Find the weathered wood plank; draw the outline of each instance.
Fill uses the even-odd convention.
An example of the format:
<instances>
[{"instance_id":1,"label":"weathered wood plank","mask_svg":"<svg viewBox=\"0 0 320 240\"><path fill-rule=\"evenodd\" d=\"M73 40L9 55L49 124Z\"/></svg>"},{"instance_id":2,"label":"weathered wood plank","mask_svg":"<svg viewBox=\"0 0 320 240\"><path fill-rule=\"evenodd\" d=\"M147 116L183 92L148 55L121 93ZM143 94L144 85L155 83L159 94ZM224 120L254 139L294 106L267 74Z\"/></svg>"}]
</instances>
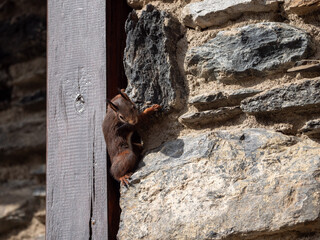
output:
<instances>
[{"instance_id":1,"label":"weathered wood plank","mask_svg":"<svg viewBox=\"0 0 320 240\"><path fill-rule=\"evenodd\" d=\"M86 0L48 0L48 65L47 140L47 206L46 239L107 239L107 198L106 151L101 129L101 125L106 107L106 72L105 1L101 0L92 1Z\"/></svg>"}]
</instances>

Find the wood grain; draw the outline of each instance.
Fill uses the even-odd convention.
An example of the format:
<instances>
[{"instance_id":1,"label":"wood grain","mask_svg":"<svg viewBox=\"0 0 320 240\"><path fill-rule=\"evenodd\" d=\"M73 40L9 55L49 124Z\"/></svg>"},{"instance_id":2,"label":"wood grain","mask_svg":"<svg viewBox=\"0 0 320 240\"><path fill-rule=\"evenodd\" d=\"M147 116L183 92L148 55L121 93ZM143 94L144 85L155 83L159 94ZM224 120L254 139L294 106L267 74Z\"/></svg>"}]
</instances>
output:
<instances>
[{"instance_id":1,"label":"wood grain","mask_svg":"<svg viewBox=\"0 0 320 240\"><path fill-rule=\"evenodd\" d=\"M46 239L107 239L108 232L107 225L108 221L107 212L107 187L106 150L101 129L101 125L105 113L106 105L106 46L105 1L101 0L92 1L84 0L48 0L48 72L47 93L48 91L47 112L47 199Z\"/></svg>"}]
</instances>

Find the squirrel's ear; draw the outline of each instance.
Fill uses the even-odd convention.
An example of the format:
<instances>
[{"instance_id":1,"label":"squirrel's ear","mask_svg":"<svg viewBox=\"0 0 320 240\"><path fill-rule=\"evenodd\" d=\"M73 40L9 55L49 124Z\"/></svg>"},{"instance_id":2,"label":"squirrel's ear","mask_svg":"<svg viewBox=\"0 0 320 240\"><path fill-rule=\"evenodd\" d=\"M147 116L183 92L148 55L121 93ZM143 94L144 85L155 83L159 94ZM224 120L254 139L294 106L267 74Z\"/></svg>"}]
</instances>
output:
<instances>
[{"instance_id":1,"label":"squirrel's ear","mask_svg":"<svg viewBox=\"0 0 320 240\"><path fill-rule=\"evenodd\" d=\"M124 89L118 89L119 94L126 100L130 102L132 101L130 99L124 91L126 90Z\"/></svg>"},{"instance_id":2,"label":"squirrel's ear","mask_svg":"<svg viewBox=\"0 0 320 240\"><path fill-rule=\"evenodd\" d=\"M116 113L119 109L119 108L109 100L107 98L107 103Z\"/></svg>"}]
</instances>

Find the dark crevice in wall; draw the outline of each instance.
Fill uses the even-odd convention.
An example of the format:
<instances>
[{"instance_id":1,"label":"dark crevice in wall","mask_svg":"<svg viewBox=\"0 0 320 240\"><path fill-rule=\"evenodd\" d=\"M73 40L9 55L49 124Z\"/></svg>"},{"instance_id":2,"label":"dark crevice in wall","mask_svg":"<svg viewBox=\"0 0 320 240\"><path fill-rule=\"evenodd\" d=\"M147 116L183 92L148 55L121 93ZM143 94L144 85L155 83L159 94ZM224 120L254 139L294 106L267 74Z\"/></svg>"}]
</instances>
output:
<instances>
[{"instance_id":1,"label":"dark crevice in wall","mask_svg":"<svg viewBox=\"0 0 320 240\"><path fill-rule=\"evenodd\" d=\"M93 197L91 197L90 210L89 226L89 240L92 240L92 231L93 233L92 228L92 224L93 208Z\"/></svg>"},{"instance_id":2,"label":"dark crevice in wall","mask_svg":"<svg viewBox=\"0 0 320 240\"><path fill-rule=\"evenodd\" d=\"M128 15L132 10L127 4L125 0L108 0L106 4L106 14L107 32L106 36L107 46L107 98L111 99L118 94L118 88L125 88L127 84L127 80L124 72L123 61L123 54L125 46L126 38L124 26ZM107 185L108 193L107 192L108 200L108 240L115 240L119 228L120 216L121 210L119 204L120 193L119 192L120 188L119 183L112 178L109 172L110 166L110 161L108 157L107 167L108 169Z\"/></svg>"},{"instance_id":3,"label":"dark crevice in wall","mask_svg":"<svg viewBox=\"0 0 320 240\"><path fill-rule=\"evenodd\" d=\"M92 227L94 219L93 218L93 203L95 200L95 180L96 182L95 171L96 170L95 167L96 162L95 159L95 138L96 140L95 133L96 129L94 124L93 134L94 134L93 138L92 159L92 192L90 206L90 210L89 227L89 240L93 239L92 238L93 231ZM95 114L94 112L93 122L95 123Z\"/></svg>"}]
</instances>

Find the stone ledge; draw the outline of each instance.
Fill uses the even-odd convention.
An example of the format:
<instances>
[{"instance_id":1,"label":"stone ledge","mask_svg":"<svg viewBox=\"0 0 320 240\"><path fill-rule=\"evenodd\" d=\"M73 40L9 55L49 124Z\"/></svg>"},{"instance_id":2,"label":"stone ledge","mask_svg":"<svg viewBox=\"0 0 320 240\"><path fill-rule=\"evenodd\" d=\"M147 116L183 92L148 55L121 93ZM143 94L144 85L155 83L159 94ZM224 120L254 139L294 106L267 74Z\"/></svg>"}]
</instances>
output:
<instances>
[{"instance_id":1,"label":"stone ledge","mask_svg":"<svg viewBox=\"0 0 320 240\"><path fill-rule=\"evenodd\" d=\"M320 207L318 196L320 189L319 180L320 152L320 145L313 141L288 136L263 129L244 129L246 130L221 131L189 135L166 143L154 150L146 154L137 171L132 175L133 186L129 188L122 187L120 204L122 209L120 227L118 234L119 240L130 239L144 239L148 240L163 239L236 239L238 235L246 239L260 239L251 237L259 236L264 237L283 233L284 235L291 236L290 230L296 233L306 231L307 223L315 222L313 230L319 232L319 227L315 221L319 221ZM301 239L293 234L291 239Z\"/></svg>"},{"instance_id":2,"label":"stone ledge","mask_svg":"<svg viewBox=\"0 0 320 240\"><path fill-rule=\"evenodd\" d=\"M207 124L211 124L229 120L241 114L242 112L239 106L235 106L231 107L222 107L214 110L210 110L192 113L187 113L180 116L179 121L184 124L190 127L195 126L199 126Z\"/></svg>"},{"instance_id":3,"label":"stone ledge","mask_svg":"<svg viewBox=\"0 0 320 240\"><path fill-rule=\"evenodd\" d=\"M203 29L213 26L217 26L221 25L227 21L236 19L245 13L253 12L257 13L260 12L264 12L277 11L279 8L279 2L283 1L273 0L262 1L252 0L204 0L200 2L191 3L185 6L183 10L182 15L183 22L186 26L194 28L199 27Z\"/></svg>"},{"instance_id":4,"label":"stone ledge","mask_svg":"<svg viewBox=\"0 0 320 240\"><path fill-rule=\"evenodd\" d=\"M303 82L269 90L258 95L250 98L245 99L242 101L240 106L243 111L250 114L262 114L269 113L288 112L301 113L306 112L310 113L315 112L320 112L320 78L316 78L314 79L308 79L303 81Z\"/></svg>"},{"instance_id":5,"label":"stone ledge","mask_svg":"<svg viewBox=\"0 0 320 240\"><path fill-rule=\"evenodd\" d=\"M314 12L320 9L320 1L318 0L286 0L285 3L285 9L286 11L295 13L299 15L306 15L310 13Z\"/></svg>"},{"instance_id":6,"label":"stone ledge","mask_svg":"<svg viewBox=\"0 0 320 240\"><path fill-rule=\"evenodd\" d=\"M261 92L260 90L252 89L238 89L240 90L236 90L227 92L213 92L205 94L198 95L193 97L189 100L189 104L194 106L198 109L200 110L204 110L222 107L226 107L239 105L241 101L242 100L246 98L257 94Z\"/></svg>"},{"instance_id":7,"label":"stone ledge","mask_svg":"<svg viewBox=\"0 0 320 240\"><path fill-rule=\"evenodd\" d=\"M319 135L320 138L320 119L313 119L315 120L311 120L305 123L305 125L300 129L300 133L301 132L305 134L310 136Z\"/></svg>"}]
</instances>

